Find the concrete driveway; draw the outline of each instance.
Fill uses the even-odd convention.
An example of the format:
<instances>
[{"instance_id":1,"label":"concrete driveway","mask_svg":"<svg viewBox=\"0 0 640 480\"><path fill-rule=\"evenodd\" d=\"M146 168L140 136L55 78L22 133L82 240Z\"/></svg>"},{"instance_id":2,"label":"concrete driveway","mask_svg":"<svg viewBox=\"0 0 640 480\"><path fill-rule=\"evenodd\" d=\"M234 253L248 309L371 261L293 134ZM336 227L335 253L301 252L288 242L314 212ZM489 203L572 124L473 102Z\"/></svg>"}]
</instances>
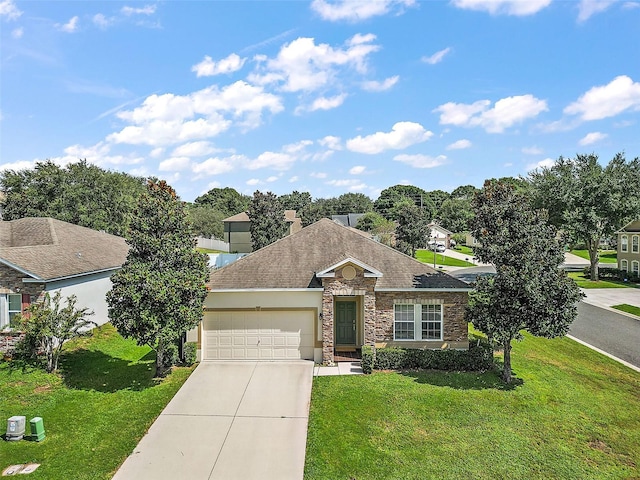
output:
<instances>
[{"instance_id":1,"label":"concrete driveway","mask_svg":"<svg viewBox=\"0 0 640 480\"><path fill-rule=\"evenodd\" d=\"M161 414L116 474L113 480L177 479L204 480L223 479L300 480L303 476L308 418L314 362L300 361L296 362L204 362L199 365Z\"/></svg>"}]
</instances>

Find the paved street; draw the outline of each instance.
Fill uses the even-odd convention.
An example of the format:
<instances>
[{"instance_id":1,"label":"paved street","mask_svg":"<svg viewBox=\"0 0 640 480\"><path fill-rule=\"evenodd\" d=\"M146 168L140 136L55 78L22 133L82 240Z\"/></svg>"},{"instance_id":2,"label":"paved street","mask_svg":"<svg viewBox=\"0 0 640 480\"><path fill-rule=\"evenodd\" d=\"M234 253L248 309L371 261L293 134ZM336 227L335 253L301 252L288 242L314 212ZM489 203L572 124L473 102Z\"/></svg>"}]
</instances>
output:
<instances>
[{"instance_id":1,"label":"paved street","mask_svg":"<svg viewBox=\"0 0 640 480\"><path fill-rule=\"evenodd\" d=\"M570 335L590 344L640 368L640 320L607 309L581 302L578 308L578 317L571 326Z\"/></svg>"}]
</instances>

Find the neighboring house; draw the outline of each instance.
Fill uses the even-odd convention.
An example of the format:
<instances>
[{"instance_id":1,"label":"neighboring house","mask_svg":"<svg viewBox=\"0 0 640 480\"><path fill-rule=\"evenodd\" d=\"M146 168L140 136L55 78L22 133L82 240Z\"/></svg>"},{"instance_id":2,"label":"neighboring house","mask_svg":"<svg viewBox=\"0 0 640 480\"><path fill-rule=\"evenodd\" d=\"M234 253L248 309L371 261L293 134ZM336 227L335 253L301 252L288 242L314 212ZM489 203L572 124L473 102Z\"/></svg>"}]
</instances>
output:
<instances>
[{"instance_id":1,"label":"neighboring house","mask_svg":"<svg viewBox=\"0 0 640 480\"><path fill-rule=\"evenodd\" d=\"M224 241L228 243L230 253L249 253L253 251L250 229L250 219L247 212L243 212L227 218L223 220L224 226ZM295 210L285 210L285 220L289 225L289 234L295 233L302 228L301 218L297 217Z\"/></svg>"},{"instance_id":2,"label":"neighboring house","mask_svg":"<svg viewBox=\"0 0 640 480\"><path fill-rule=\"evenodd\" d=\"M30 304L42 298L45 293L60 290L63 299L75 293L77 300L77 308L87 307L96 314L89 318L100 325L108 321L108 311L105 295L111 288L110 275L124 263L129 248L123 238L50 218L25 218L11 221L0 221L0 330L10 330L13 318Z\"/></svg>"},{"instance_id":3,"label":"neighboring house","mask_svg":"<svg viewBox=\"0 0 640 480\"><path fill-rule=\"evenodd\" d=\"M634 220L626 225L617 232L617 252L618 268L622 270L640 275L640 220Z\"/></svg>"},{"instance_id":4,"label":"neighboring house","mask_svg":"<svg viewBox=\"0 0 640 480\"><path fill-rule=\"evenodd\" d=\"M475 237L469 233L467 233L465 239L465 245L472 248L473 247L474 247L480 244L479 243Z\"/></svg>"},{"instance_id":5,"label":"neighboring house","mask_svg":"<svg viewBox=\"0 0 640 480\"><path fill-rule=\"evenodd\" d=\"M467 284L380 243L354 229L341 226L328 219L323 219L227 266L211 273L203 320L197 330L190 332L188 340L198 341L200 358L204 360L240 359L244 360L307 359L328 363L333 362L335 351L352 351L367 345L438 349L445 348L468 349L467 323L464 314L469 288Z\"/></svg>"},{"instance_id":6,"label":"neighboring house","mask_svg":"<svg viewBox=\"0 0 640 480\"><path fill-rule=\"evenodd\" d=\"M332 215L331 218L333 221L338 223L341 225L355 228L360 218L365 215L362 213L351 213L344 215Z\"/></svg>"},{"instance_id":7,"label":"neighboring house","mask_svg":"<svg viewBox=\"0 0 640 480\"><path fill-rule=\"evenodd\" d=\"M428 236L426 244L439 243L443 244L446 248L450 248L451 244L451 238L453 233L441 226L434 222L428 223L429 231Z\"/></svg>"}]
</instances>

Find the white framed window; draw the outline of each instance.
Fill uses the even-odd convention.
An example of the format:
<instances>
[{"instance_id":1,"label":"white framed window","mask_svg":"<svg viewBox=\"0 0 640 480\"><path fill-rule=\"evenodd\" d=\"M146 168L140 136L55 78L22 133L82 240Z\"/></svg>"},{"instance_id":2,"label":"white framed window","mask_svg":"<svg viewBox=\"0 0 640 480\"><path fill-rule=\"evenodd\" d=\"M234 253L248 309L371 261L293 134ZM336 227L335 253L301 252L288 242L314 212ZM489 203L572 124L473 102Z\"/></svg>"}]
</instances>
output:
<instances>
[{"instance_id":1,"label":"white framed window","mask_svg":"<svg viewBox=\"0 0 640 480\"><path fill-rule=\"evenodd\" d=\"M639 253L640 251L640 246L639 244L640 240L640 236L636 235L635 234L632 238L632 245L631 249L632 253Z\"/></svg>"},{"instance_id":2,"label":"white framed window","mask_svg":"<svg viewBox=\"0 0 640 480\"><path fill-rule=\"evenodd\" d=\"M628 272L628 261L624 259L620 261L620 270L622 270Z\"/></svg>"},{"instance_id":3,"label":"white framed window","mask_svg":"<svg viewBox=\"0 0 640 480\"><path fill-rule=\"evenodd\" d=\"M22 294L4 294L0 296L0 328L15 327L14 322L15 317L22 312Z\"/></svg>"},{"instance_id":4,"label":"white framed window","mask_svg":"<svg viewBox=\"0 0 640 480\"><path fill-rule=\"evenodd\" d=\"M394 340L442 340L443 332L443 306L440 304L433 305L411 304L396 304L394 307Z\"/></svg>"},{"instance_id":5,"label":"white framed window","mask_svg":"<svg viewBox=\"0 0 640 480\"><path fill-rule=\"evenodd\" d=\"M632 272L636 274L637 276L640 272L640 262L636 261L632 261Z\"/></svg>"},{"instance_id":6,"label":"white framed window","mask_svg":"<svg viewBox=\"0 0 640 480\"><path fill-rule=\"evenodd\" d=\"M628 238L626 235L622 235L620 239L620 244L621 252L628 252Z\"/></svg>"}]
</instances>

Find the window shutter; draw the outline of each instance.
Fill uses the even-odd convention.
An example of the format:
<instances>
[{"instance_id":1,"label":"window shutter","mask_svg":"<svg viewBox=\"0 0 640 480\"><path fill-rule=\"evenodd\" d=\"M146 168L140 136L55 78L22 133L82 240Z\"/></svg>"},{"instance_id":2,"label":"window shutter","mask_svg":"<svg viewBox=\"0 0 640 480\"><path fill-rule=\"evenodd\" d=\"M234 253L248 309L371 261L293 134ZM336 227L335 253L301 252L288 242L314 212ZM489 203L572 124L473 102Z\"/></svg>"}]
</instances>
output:
<instances>
[{"instance_id":1,"label":"window shutter","mask_svg":"<svg viewBox=\"0 0 640 480\"><path fill-rule=\"evenodd\" d=\"M28 308L31 302L31 299L29 294L22 293L22 301L21 299L22 307L22 311L23 311L27 308Z\"/></svg>"}]
</instances>

